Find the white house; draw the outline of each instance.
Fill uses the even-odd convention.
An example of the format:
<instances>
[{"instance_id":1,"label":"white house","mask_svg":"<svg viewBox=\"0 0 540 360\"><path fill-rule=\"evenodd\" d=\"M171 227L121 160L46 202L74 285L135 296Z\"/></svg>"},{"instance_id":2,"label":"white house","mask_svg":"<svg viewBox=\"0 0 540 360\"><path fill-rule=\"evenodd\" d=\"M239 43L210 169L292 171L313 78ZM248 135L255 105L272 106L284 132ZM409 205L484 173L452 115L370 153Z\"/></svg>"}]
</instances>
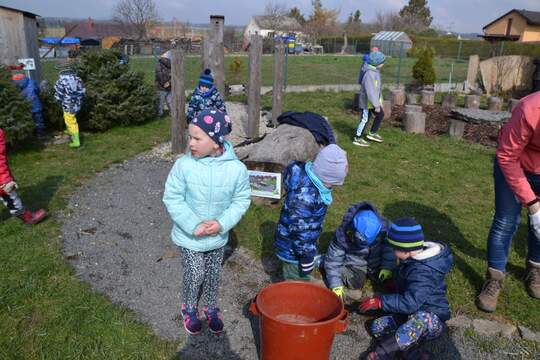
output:
<instances>
[{"instance_id":1,"label":"white house","mask_svg":"<svg viewBox=\"0 0 540 360\"><path fill-rule=\"evenodd\" d=\"M268 37L275 33L301 32L302 27L294 17L284 16L277 17L271 16L253 16L244 31L244 38L249 40L249 36L253 34L258 34L264 37Z\"/></svg>"}]
</instances>

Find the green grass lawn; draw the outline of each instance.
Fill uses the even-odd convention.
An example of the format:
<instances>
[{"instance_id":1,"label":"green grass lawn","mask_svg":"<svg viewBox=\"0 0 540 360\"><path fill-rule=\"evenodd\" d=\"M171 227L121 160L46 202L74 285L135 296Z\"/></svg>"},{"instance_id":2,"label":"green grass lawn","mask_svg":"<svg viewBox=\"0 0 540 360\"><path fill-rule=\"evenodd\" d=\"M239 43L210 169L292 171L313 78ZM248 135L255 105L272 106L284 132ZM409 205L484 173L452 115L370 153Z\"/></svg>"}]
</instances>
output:
<instances>
[{"instance_id":1,"label":"green grass lawn","mask_svg":"<svg viewBox=\"0 0 540 360\"><path fill-rule=\"evenodd\" d=\"M0 267L0 359L60 359L69 358L118 359L133 358L147 359L172 358L178 344L161 340L152 335L150 328L137 322L133 313L113 305L103 296L94 293L89 285L79 282L72 268L62 257L58 212L66 211L66 201L87 179L110 164L125 159L146 149L168 137L169 121L154 121L141 126L114 129L106 133L88 135L81 150L73 150L64 145L43 148L25 147L10 154L11 167L21 187L19 194L30 208L46 207L52 215L45 223L32 227L24 226L16 219L12 219L3 207L0 211ZM446 138L433 138L406 134L395 128L382 128L385 143L367 148L354 147L350 140L358 120L345 107L352 97L352 93L286 94L285 109L308 110L318 112L329 117L336 132L341 146L348 152L350 171L345 184L334 191L334 203L329 210L321 240L321 250L325 248L347 207L357 201L370 200L390 219L405 216L414 216L423 224L428 238L447 242L453 250L455 267L448 278L450 302L454 313L461 312L473 317L486 316L475 309L473 301L481 286L485 269L486 238L493 213L493 186L491 171L494 149ZM519 323L540 331L540 314L537 301L527 296L522 283L526 245L525 222L522 222L511 251L508 276L497 313L492 318ZM280 210L253 205L235 231L239 243L251 249L259 256L272 254L273 234ZM269 106L272 98L264 96L263 105Z\"/></svg>"},{"instance_id":2,"label":"green grass lawn","mask_svg":"<svg viewBox=\"0 0 540 360\"><path fill-rule=\"evenodd\" d=\"M356 84L361 60L360 56L342 56L327 55L323 56L288 56L287 82L289 85ZM448 82L451 66L454 62L454 73L452 77L453 81L465 81L468 63L451 59L435 59L434 64L438 82ZM238 75L233 74L229 69L229 64L234 60L233 56L225 57L226 81L231 84L247 84L248 72L248 57L244 56L237 57L241 60L242 65ZM132 57L129 64L134 70L143 72L148 83L154 81L155 58L149 57ZM185 66L187 75L186 90L195 87L201 69L200 57L186 57ZM398 65L398 59L389 57L382 71L383 82L390 84L395 83ZM273 82L273 56L262 56L262 77L264 86L271 86ZM401 84L408 83L412 81L412 68L417 59L405 58L402 62L400 71L401 75L400 80ZM57 77L57 72L54 68L57 60L48 60L42 62L44 70L44 78L53 83Z\"/></svg>"}]
</instances>

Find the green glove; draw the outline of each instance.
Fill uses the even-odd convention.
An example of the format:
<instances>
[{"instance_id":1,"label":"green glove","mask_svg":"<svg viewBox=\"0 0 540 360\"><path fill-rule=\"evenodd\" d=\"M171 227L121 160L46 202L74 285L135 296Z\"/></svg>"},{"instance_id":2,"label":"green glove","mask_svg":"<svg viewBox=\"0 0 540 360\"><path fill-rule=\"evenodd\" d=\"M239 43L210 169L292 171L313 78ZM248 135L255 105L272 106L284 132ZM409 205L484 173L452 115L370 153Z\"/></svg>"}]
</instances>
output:
<instances>
[{"instance_id":1,"label":"green glove","mask_svg":"<svg viewBox=\"0 0 540 360\"><path fill-rule=\"evenodd\" d=\"M344 288L343 286L340 286L332 288L332 290L342 301L344 297Z\"/></svg>"},{"instance_id":2,"label":"green glove","mask_svg":"<svg viewBox=\"0 0 540 360\"><path fill-rule=\"evenodd\" d=\"M392 278L393 275L391 270L385 269L381 269L379 273L378 278L381 282L383 282Z\"/></svg>"}]
</instances>

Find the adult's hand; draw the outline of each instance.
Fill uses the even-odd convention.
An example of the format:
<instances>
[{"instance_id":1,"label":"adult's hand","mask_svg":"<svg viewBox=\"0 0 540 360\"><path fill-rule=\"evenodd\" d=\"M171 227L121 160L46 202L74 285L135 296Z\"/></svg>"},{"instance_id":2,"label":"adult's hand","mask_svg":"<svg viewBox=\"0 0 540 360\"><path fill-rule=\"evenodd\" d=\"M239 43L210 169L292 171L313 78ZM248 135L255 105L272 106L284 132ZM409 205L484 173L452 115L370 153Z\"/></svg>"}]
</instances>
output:
<instances>
[{"instance_id":1,"label":"adult's hand","mask_svg":"<svg viewBox=\"0 0 540 360\"><path fill-rule=\"evenodd\" d=\"M529 213L529 219L530 225L537 239L540 239L540 202L539 204L538 202L528 207Z\"/></svg>"}]
</instances>

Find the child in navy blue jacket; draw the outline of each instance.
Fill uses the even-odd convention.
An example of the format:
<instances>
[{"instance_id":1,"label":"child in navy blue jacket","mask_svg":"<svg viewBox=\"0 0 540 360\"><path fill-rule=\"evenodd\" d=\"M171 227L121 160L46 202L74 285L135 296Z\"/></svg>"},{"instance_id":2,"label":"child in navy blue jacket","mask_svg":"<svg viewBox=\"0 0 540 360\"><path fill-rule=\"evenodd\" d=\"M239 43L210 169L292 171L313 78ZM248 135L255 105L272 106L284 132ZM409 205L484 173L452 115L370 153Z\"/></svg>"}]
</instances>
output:
<instances>
[{"instance_id":1,"label":"child in navy blue jacket","mask_svg":"<svg viewBox=\"0 0 540 360\"><path fill-rule=\"evenodd\" d=\"M287 194L281 212L275 236L275 243L277 250L277 257L282 261L283 277L287 280L301 280L308 281L318 259L317 248L317 241L322 231L323 222L326 215L328 206L332 203L332 187L342 185L348 171L348 165L345 151L335 144L330 144L320 151L313 162L291 162L286 169L284 179L284 188Z\"/></svg>"},{"instance_id":2,"label":"child in navy blue jacket","mask_svg":"<svg viewBox=\"0 0 540 360\"><path fill-rule=\"evenodd\" d=\"M387 240L394 249L395 254L400 260L396 278L397 293L367 298L360 302L360 310L364 312L379 309L391 315L381 317L374 320L371 326L371 333L378 342L377 348L367 356L369 360L382 359L394 359L399 353L404 358L417 358L420 354L417 346L424 341L436 339L442 334L446 322L450 317L450 310L447 295L447 286L445 282L445 277L450 271L452 264L452 256L448 246L437 242L425 242L422 228L413 218L404 218L395 221L389 228Z\"/></svg>"},{"instance_id":3,"label":"child in navy blue jacket","mask_svg":"<svg viewBox=\"0 0 540 360\"><path fill-rule=\"evenodd\" d=\"M386 241L387 221L370 202L359 202L349 208L343 217L342 223L337 229L326 254L324 264L327 286L343 300L345 293L345 287L352 289L359 289L363 287L367 276L378 282L386 281L392 277L392 272L397 266L396 258L392 249Z\"/></svg>"}]
</instances>

